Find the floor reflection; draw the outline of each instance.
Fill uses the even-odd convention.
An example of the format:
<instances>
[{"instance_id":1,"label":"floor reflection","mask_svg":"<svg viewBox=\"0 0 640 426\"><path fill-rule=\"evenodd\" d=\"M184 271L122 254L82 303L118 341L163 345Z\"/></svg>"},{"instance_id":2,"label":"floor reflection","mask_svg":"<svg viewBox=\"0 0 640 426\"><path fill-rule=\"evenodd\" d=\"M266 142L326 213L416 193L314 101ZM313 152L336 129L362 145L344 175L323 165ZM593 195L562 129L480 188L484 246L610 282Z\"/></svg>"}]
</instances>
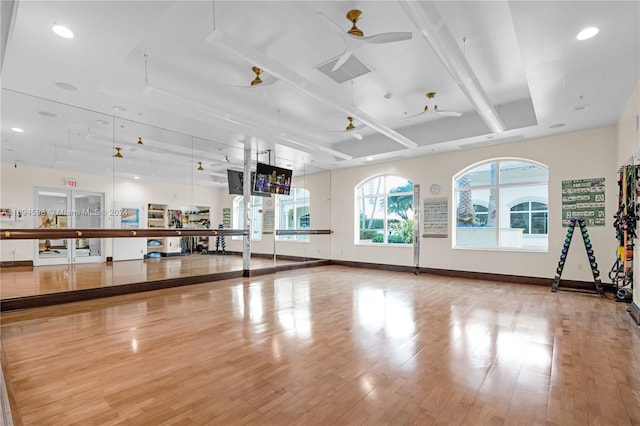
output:
<instances>
[{"instance_id":1,"label":"floor reflection","mask_svg":"<svg viewBox=\"0 0 640 426\"><path fill-rule=\"evenodd\" d=\"M633 351L640 343L635 325L616 301L574 294L551 294L548 289L517 285L482 283L429 276L354 269L331 266L229 280L19 312L2 313L2 341L24 424L45 424L53 417L59 424L102 424L106 423L165 424L181 418L196 424L567 424L640 424L640 407L632 397L638 390L633 378L640 372L640 360ZM587 316L600 319L596 327L588 327L583 320ZM84 417L90 405L92 418Z\"/></svg>"},{"instance_id":2,"label":"floor reflection","mask_svg":"<svg viewBox=\"0 0 640 426\"><path fill-rule=\"evenodd\" d=\"M180 256L130 261L27 267L6 267L0 268L1 299L38 295L85 289L142 282L234 271L239 271L243 269L242 257L235 255L222 256L193 254L188 256ZM251 259L251 269L274 267L274 260L256 257ZM294 261L277 259L275 265L286 265Z\"/></svg>"}]
</instances>

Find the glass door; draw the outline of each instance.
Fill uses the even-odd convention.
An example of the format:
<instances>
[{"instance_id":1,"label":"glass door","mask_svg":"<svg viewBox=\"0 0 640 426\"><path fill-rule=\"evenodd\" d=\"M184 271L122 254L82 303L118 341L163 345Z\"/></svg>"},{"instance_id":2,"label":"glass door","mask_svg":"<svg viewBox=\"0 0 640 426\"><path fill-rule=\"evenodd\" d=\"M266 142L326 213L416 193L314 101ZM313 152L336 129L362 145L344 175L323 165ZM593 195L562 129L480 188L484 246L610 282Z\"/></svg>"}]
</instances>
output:
<instances>
[{"instance_id":1,"label":"glass door","mask_svg":"<svg viewBox=\"0 0 640 426\"><path fill-rule=\"evenodd\" d=\"M104 227L105 214L104 203L104 195L101 193L96 193L77 191L71 191L72 213L69 217L69 222L72 228L92 229L100 229ZM89 238L78 238L71 241L73 242L71 251L72 255L71 260L72 263L83 263L102 262L105 260L103 243L103 239Z\"/></svg>"},{"instance_id":2,"label":"glass door","mask_svg":"<svg viewBox=\"0 0 640 426\"><path fill-rule=\"evenodd\" d=\"M104 195L100 193L51 189L35 189L35 205L37 213L35 228L104 228ZM35 265L53 265L77 263L105 262L103 239L95 239L75 238L77 239L53 239L39 240L36 246Z\"/></svg>"},{"instance_id":3,"label":"glass door","mask_svg":"<svg viewBox=\"0 0 640 426\"><path fill-rule=\"evenodd\" d=\"M52 228L69 228L68 213L71 207L70 202L69 191L63 190L53 190L35 189L35 210L37 213L34 218L35 222L34 227L43 229ZM50 265L67 264L71 262L70 240L66 239L46 239L37 241L36 248L35 265Z\"/></svg>"}]
</instances>

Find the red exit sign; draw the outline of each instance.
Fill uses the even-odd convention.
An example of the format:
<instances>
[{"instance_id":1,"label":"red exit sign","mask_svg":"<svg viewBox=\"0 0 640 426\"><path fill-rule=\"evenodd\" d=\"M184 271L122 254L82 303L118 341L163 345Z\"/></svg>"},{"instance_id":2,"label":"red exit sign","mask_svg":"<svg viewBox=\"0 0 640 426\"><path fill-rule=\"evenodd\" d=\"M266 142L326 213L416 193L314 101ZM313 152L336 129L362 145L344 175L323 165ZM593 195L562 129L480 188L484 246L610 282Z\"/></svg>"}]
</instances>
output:
<instances>
[{"instance_id":1,"label":"red exit sign","mask_svg":"<svg viewBox=\"0 0 640 426\"><path fill-rule=\"evenodd\" d=\"M77 181L74 179L70 179L66 178L65 181L65 186L69 187L73 187L73 188L77 187Z\"/></svg>"}]
</instances>

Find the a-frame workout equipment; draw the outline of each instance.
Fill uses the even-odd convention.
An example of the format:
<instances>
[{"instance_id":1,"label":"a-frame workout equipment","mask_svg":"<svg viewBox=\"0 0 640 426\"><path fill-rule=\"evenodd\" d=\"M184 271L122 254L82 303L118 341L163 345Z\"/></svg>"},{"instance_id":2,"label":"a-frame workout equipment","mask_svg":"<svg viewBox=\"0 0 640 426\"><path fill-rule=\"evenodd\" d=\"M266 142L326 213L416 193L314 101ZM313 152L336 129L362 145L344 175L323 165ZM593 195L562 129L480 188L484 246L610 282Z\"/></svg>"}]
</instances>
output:
<instances>
[{"instance_id":1,"label":"a-frame workout equipment","mask_svg":"<svg viewBox=\"0 0 640 426\"><path fill-rule=\"evenodd\" d=\"M598 269L595 256L588 232L583 218L577 219L584 244L594 280L595 291L602 297L606 297L605 296L601 281L599 277L600 273ZM576 218L572 218L570 222L564 242L555 276L552 285L552 292L556 292L559 287L562 273L570 245L572 240L576 225Z\"/></svg>"}]
</instances>

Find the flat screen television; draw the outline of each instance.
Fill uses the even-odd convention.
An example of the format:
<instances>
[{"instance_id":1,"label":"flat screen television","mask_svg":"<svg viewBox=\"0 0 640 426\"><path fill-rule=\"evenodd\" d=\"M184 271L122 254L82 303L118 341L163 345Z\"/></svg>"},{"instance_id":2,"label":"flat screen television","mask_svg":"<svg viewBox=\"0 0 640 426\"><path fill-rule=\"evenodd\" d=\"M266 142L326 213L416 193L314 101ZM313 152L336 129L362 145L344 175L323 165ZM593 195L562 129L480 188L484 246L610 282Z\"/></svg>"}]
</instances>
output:
<instances>
[{"instance_id":1,"label":"flat screen television","mask_svg":"<svg viewBox=\"0 0 640 426\"><path fill-rule=\"evenodd\" d=\"M243 172L229 169L227 169L228 183L229 194L243 195ZM255 179L255 172L252 172L251 194L255 196L270 197L270 193L258 193L253 190L253 182Z\"/></svg>"},{"instance_id":2,"label":"flat screen television","mask_svg":"<svg viewBox=\"0 0 640 426\"><path fill-rule=\"evenodd\" d=\"M289 195L290 191L292 175L292 170L278 167L262 163L257 163L256 170L256 175L253 182L254 186L254 191L257 193L268 193Z\"/></svg>"}]
</instances>

